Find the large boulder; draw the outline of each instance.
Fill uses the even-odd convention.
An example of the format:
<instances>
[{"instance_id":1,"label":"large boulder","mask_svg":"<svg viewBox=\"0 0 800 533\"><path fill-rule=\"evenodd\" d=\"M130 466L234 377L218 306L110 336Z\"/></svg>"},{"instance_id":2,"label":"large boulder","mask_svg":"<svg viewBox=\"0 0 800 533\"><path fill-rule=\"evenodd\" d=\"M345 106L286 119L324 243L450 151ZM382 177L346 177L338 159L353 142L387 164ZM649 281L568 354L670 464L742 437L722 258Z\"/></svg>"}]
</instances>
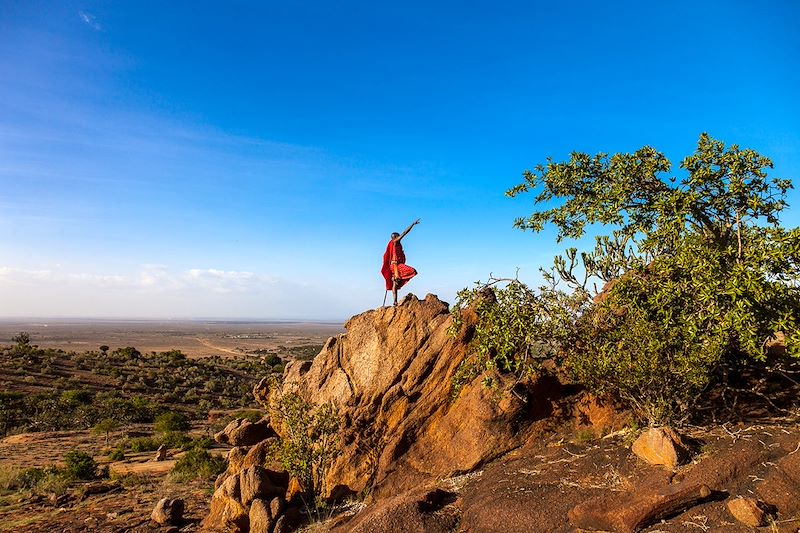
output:
<instances>
[{"instance_id":1,"label":"large boulder","mask_svg":"<svg viewBox=\"0 0 800 533\"><path fill-rule=\"evenodd\" d=\"M177 525L182 522L184 509L184 501L179 498L172 499L170 498L161 498L157 503L151 514L151 519L160 525Z\"/></svg>"},{"instance_id":2,"label":"large boulder","mask_svg":"<svg viewBox=\"0 0 800 533\"><path fill-rule=\"evenodd\" d=\"M264 418L256 422L245 419L237 419L232 421L222 430L214 435L216 441L224 444L228 444L232 446L252 446L276 434L271 428L268 418Z\"/></svg>"},{"instance_id":3,"label":"large boulder","mask_svg":"<svg viewBox=\"0 0 800 533\"><path fill-rule=\"evenodd\" d=\"M398 306L372 310L353 317L345 325L347 333L329 339L313 362L291 362L286 367L282 391L295 391L314 404L333 403L342 416L344 429L343 446L332 467L327 487L346 487L355 493L370 489L373 497L395 494L417 487L426 480L472 470L477 466L520 445L528 435L531 421L552 414L552 400L559 395L556 380L531 380L517 383L497 374L491 375L496 387L488 390L481 385L483 375L463 387L456 398L452 397L452 379L467 354L469 340L474 330L474 315L465 312L465 322L456 336L447 333L452 321L447 304L430 294L423 301L409 294ZM271 395L282 392L269 389L269 381L263 380L254 390L255 397L267 406Z\"/></svg>"}]
</instances>

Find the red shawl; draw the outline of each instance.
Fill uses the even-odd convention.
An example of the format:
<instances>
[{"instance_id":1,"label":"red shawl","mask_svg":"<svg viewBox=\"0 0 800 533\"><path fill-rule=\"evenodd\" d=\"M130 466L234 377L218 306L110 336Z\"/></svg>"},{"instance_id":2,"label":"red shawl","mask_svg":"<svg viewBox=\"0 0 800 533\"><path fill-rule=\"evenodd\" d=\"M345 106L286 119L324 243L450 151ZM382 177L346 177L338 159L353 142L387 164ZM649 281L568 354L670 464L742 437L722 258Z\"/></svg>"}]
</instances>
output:
<instances>
[{"instance_id":1,"label":"red shawl","mask_svg":"<svg viewBox=\"0 0 800 533\"><path fill-rule=\"evenodd\" d=\"M383 257L383 263L381 271L386 283L386 289L390 291L393 287L393 274L392 261L396 261L399 278L397 285L398 289L418 273L415 269L405 264L406 258L401 243L392 239L389 242Z\"/></svg>"}]
</instances>

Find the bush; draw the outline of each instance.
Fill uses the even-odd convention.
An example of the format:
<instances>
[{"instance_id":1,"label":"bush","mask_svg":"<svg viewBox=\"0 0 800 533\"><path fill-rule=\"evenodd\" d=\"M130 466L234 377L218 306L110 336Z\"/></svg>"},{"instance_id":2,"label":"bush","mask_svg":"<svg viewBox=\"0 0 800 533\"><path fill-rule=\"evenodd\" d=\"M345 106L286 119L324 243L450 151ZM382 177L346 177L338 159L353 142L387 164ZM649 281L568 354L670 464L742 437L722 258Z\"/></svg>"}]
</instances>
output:
<instances>
[{"instance_id":1,"label":"bush","mask_svg":"<svg viewBox=\"0 0 800 533\"><path fill-rule=\"evenodd\" d=\"M182 413L170 411L161 414L157 416L154 425L155 431L161 433L166 432L187 431L190 427L187 417Z\"/></svg>"},{"instance_id":2,"label":"bush","mask_svg":"<svg viewBox=\"0 0 800 533\"><path fill-rule=\"evenodd\" d=\"M161 444L159 439L152 437L139 437L127 440L127 445L133 453L138 453L157 450Z\"/></svg>"},{"instance_id":3,"label":"bush","mask_svg":"<svg viewBox=\"0 0 800 533\"><path fill-rule=\"evenodd\" d=\"M125 451L125 446L118 446L109 453L108 458L112 461L121 461L126 458Z\"/></svg>"},{"instance_id":4,"label":"bush","mask_svg":"<svg viewBox=\"0 0 800 533\"><path fill-rule=\"evenodd\" d=\"M97 464L93 458L87 453L77 450L71 450L64 456L65 464L63 472L65 478L79 480L90 480L97 478Z\"/></svg>"},{"instance_id":5,"label":"bush","mask_svg":"<svg viewBox=\"0 0 800 533\"><path fill-rule=\"evenodd\" d=\"M269 406L271 418L285 429L285 437L281 439L277 454L286 471L298 480L303 490L301 497L308 513L320 518L320 512L325 504L322 496L327 494L326 477L334 458L340 449L339 432L341 422L333 404L315 405L305 400L295 392L281 392L273 397Z\"/></svg>"},{"instance_id":6,"label":"bush","mask_svg":"<svg viewBox=\"0 0 800 533\"><path fill-rule=\"evenodd\" d=\"M196 479L211 479L224 472L227 467L227 463L223 458L210 455L206 450L198 448L194 448L187 451L177 462L169 476L176 481L184 482Z\"/></svg>"}]
</instances>

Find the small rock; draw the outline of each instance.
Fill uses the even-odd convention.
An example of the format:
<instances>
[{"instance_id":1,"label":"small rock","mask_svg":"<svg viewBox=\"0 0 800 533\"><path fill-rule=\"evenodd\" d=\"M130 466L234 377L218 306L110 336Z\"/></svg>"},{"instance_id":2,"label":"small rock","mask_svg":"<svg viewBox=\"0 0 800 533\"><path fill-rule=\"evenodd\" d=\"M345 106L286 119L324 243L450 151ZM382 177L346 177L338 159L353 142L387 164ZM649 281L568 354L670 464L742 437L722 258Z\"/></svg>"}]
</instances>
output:
<instances>
[{"instance_id":1,"label":"small rock","mask_svg":"<svg viewBox=\"0 0 800 533\"><path fill-rule=\"evenodd\" d=\"M679 462L679 447L682 447L682 442L675 432L668 428L650 428L641 435L634 443L632 447L632 452L640 458L652 465L662 465L670 469L675 468Z\"/></svg>"},{"instance_id":2,"label":"small rock","mask_svg":"<svg viewBox=\"0 0 800 533\"><path fill-rule=\"evenodd\" d=\"M283 510L284 506L284 501L281 497L276 497L271 500L270 505L270 516L274 518L279 516Z\"/></svg>"},{"instance_id":3,"label":"small rock","mask_svg":"<svg viewBox=\"0 0 800 533\"><path fill-rule=\"evenodd\" d=\"M155 522L161 525L175 525L181 523L183 517L184 505L184 501L179 498L172 499L168 498L162 498L156 505L151 514L151 519Z\"/></svg>"},{"instance_id":4,"label":"small rock","mask_svg":"<svg viewBox=\"0 0 800 533\"><path fill-rule=\"evenodd\" d=\"M741 523L750 527L761 527L766 525L766 514L757 500L753 498L743 497L738 497L727 502L727 507L732 516Z\"/></svg>"},{"instance_id":5,"label":"small rock","mask_svg":"<svg viewBox=\"0 0 800 533\"><path fill-rule=\"evenodd\" d=\"M160 462L166 460L167 456L167 449L166 447L163 443L157 450L153 458L152 459L153 462Z\"/></svg>"},{"instance_id":6,"label":"small rock","mask_svg":"<svg viewBox=\"0 0 800 533\"><path fill-rule=\"evenodd\" d=\"M119 513L117 512L109 512L106 514L106 518L109 520L115 520L119 515Z\"/></svg>"}]
</instances>

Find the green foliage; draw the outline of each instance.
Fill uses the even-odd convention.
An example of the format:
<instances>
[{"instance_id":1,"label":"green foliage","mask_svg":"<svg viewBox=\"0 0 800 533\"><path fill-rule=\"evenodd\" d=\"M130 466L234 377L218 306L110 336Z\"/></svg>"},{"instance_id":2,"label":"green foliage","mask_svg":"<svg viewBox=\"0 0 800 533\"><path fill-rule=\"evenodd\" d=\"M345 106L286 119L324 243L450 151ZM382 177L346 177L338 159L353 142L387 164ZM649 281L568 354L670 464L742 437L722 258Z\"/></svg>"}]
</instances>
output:
<instances>
[{"instance_id":1,"label":"green foliage","mask_svg":"<svg viewBox=\"0 0 800 533\"><path fill-rule=\"evenodd\" d=\"M175 481L184 482L196 479L212 479L222 473L227 467L226 461L220 457L210 455L205 449L197 448L193 448L188 451L178 460L169 476Z\"/></svg>"},{"instance_id":2,"label":"green foliage","mask_svg":"<svg viewBox=\"0 0 800 533\"><path fill-rule=\"evenodd\" d=\"M69 479L80 480L89 480L97 478L97 464L89 454L78 450L71 450L64 456L65 466L63 472L64 476Z\"/></svg>"},{"instance_id":3,"label":"green foliage","mask_svg":"<svg viewBox=\"0 0 800 533\"><path fill-rule=\"evenodd\" d=\"M16 335L11 339L14 343L21 347L22 346L29 346L31 338L29 333L23 331Z\"/></svg>"},{"instance_id":4,"label":"green foliage","mask_svg":"<svg viewBox=\"0 0 800 533\"><path fill-rule=\"evenodd\" d=\"M154 437L137 437L128 440L126 443L127 447L134 453L138 453L157 450L161 444L161 440Z\"/></svg>"},{"instance_id":5,"label":"green foliage","mask_svg":"<svg viewBox=\"0 0 800 533\"><path fill-rule=\"evenodd\" d=\"M155 431L161 433L187 431L190 427L188 419L183 413L171 411L167 411L157 416L154 425Z\"/></svg>"},{"instance_id":6,"label":"green foliage","mask_svg":"<svg viewBox=\"0 0 800 533\"><path fill-rule=\"evenodd\" d=\"M588 312L577 315L562 345L567 368L593 391L610 395L631 405L641 417L655 424L682 418L721 366L766 359L765 343L779 332L785 333L787 355L800 358L800 229L782 229L779 218L791 182L766 177L772 161L752 151L726 145L702 134L696 152L681 162L685 177L661 178L672 166L662 154L647 146L631 154L591 156L575 152L568 162L543 164L524 174L524 182L507 192L511 196L536 191L534 214L517 220L515 226L539 232L550 224L558 229L557 239L577 239L601 225L611 233L595 236L595 249L579 254L574 247L555 259L551 279L565 282L585 298L597 293L597 281L607 284L602 296Z\"/></svg>"},{"instance_id":7,"label":"green foliage","mask_svg":"<svg viewBox=\"0 0 800 533\"><path fill-rule=\"evenodd\" d=\"M339 431L341 422L333 404L315 405L305 400L297 392L283 392L280 388L276 387L280 392L272 397L269 407L272 420L283 428L285 438L281 439L277 454L287 472L298 479L304 492L302 496L305 507L310 514L318 515L325 505L321 495L326 493L326 477L332 463L339 450Z\"/></svg>"},{"instance_id":8,"label":"green foliage","mask_svg":"<svg viewBox=\"0 0 800 533\"><path fill-rule=\"evenodd\" d=\"M478 282L474 289L460 291L452 311L453 320L449 332L455 336L463 326L465 313L474 311L476 319L469 346L470 350L469 356L458 368L453 379L453 398L457 396L462 386L470 382L487 369L496 368L501 372L510 372L520 376L538 370L540 362L545 359L559 357L559 348L570 331L570 327L576 317L586 305L587 301L583 294L568 294L550 287L542 287L536 292L517 280L490 279L486 285Z\"/></svg>"},{"instance_id":9,"label":"green foliage","mask_svg":"<svg viewBox=\"0 0 800 533\"><path fill-rule=\"evenodd\" d=\"M109 460L114 461L123 461L126 457L124 444L113 449L108 455Z\"/></svg>"},{"instance_id":10,"label":"green foliage","mask_svg":"<svg viewBox=\"0 0 800 533\"><path fill-rule=\"evenodd\" d=\"M97 423L92 429L93 432L99 434L104 434L106 439L106 445L110 444L109 443L109 437L111 432L119 428L120 424L117 420L106 418Z\"/></svg>"}]
</instances>

